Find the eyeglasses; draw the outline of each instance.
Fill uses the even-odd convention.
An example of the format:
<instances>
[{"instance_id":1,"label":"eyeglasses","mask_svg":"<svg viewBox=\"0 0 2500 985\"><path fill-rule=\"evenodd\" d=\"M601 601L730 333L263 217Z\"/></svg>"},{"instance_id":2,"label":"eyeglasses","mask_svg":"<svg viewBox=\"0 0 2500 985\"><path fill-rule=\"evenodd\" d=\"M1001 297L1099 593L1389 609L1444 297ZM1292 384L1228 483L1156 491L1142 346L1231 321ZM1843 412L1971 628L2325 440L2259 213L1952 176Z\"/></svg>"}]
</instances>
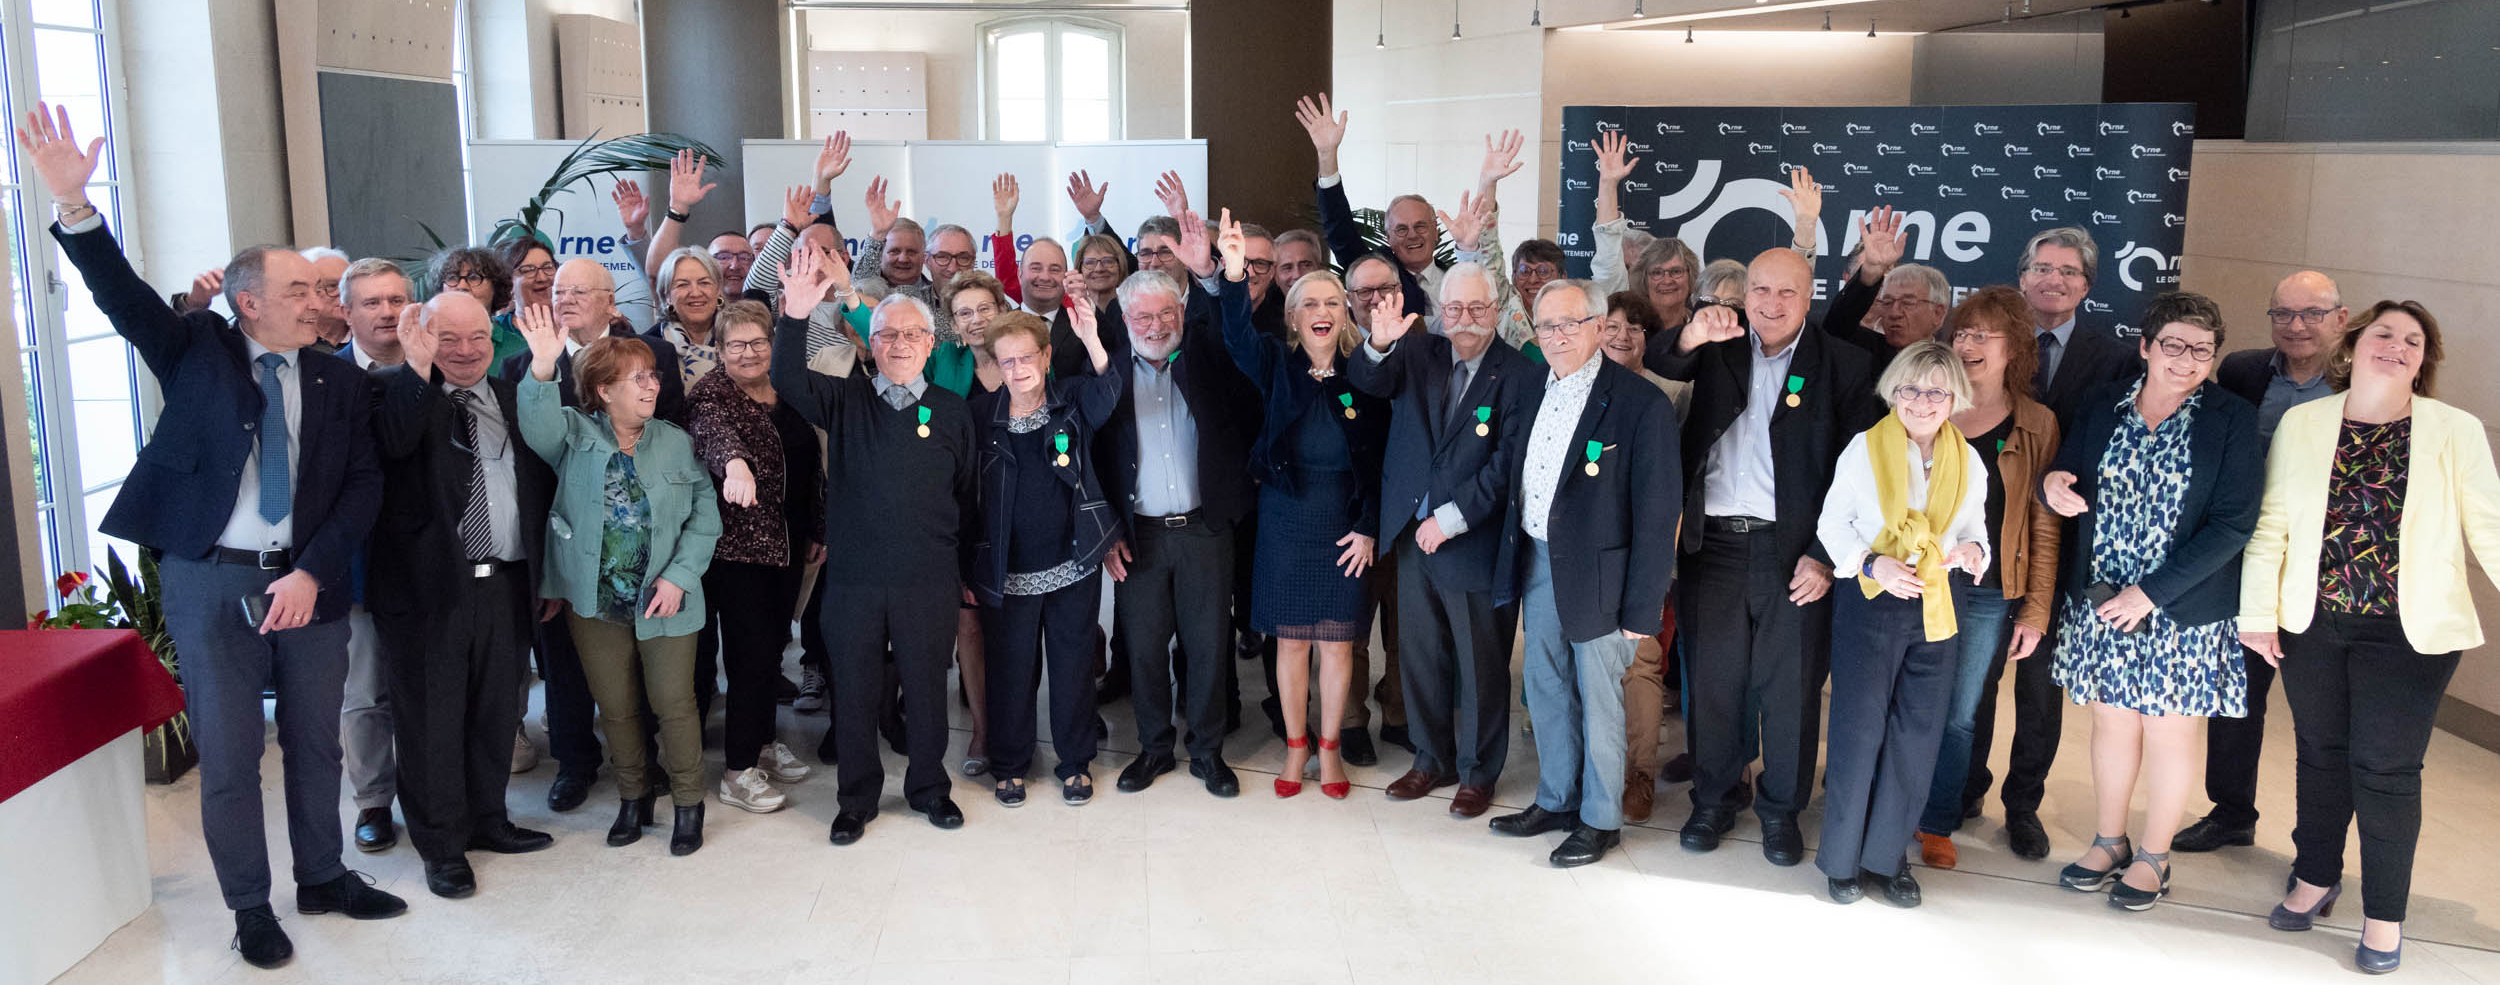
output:
<instances>
[{"instance_id":1,"label":"eyeglasses","mask_svg":"<svg viewBox=\"0 0 2500 985\"><path fill-rule=\"evenodd\" d=\"M974 263L976 258L972 252L954 252L950 253L927 253L928 259L935 261L943 261L958 266L968 266Z\"/></svg>"},{"instance_id":2,"label":"eyeglasses","mask_svg":"<svg viewBox=\"0 0 2500 985\"><path fill-rule=\"evenodd\" d=\"M1271 259L1249 259L1244 262L1248 270L1255 273L1266 274L1271 273L1277 264Z\"/></svg>"},{"instance_id":3,"label":"eyeglasses","mask_svg":"<svg viewBox=\"0 0 2500 985\"><path fill-rule=\"evenodd\" d=\"M1598 319L1594 315L1573 319L1562 319L1539 322L1534 325L1534 333L1539 337L1557 336Z\"/></svg>"},{"instance_id":4,"label":"eyeglasses","mask_svg":"<svg viewBox=\"0 0 2500 985\"><path fill-rule=\"evenodd\" d=\"M1153 261L1158 263L1171 260L1177 255L1174 249L1162 247L1137 250L1136 255L1140 261Z\"/></svg>"},{"instance_id":5,"label":"eyeglasses","mask_svg":"<svg viewBox=\"0 0 2500 985\"><path fill-rule=\"evenodd\" d=\"M933 338L932 333L924 329L888 329L876 332L871 337L872 342L879 345L912 344L922 342Z\"/></svg>"},{"instance_id":6,"label":"eyeglasses","mask_svg":"<svg viewBox=\"0 0 2500 985\"><path fill-rule=\"evenodd\" d=\"M1125 319L1133 324L1150 325L1159 324L1167 326L1178 325L1182 319L1182 310L1176 306L1156 312L1138 311L1123 311Z\"/></svg>"},{"instance_id":7,"label":"eyeglasses","mask_svg":"<svg viewBox=\"0 0 2500 985\"><path fill-rule=\"evenodd\" d=\"M717 263L725 267L750 264L755 258L756 254L752 252L716 252L712 254ZM522 273L527 275L526 267Z\"/></svg>"},{"instance_id":8,"label":"eyeglasses","mask_svg":"<svg viewBox=\"0 0 2500 985\"><path fill-rule=\"evenodd\" d=\"M1544 263L1536 264L1522 264L1515 268L1517 278L1543 278L1550 279L1558 276L1560 271L1555 265Z\"/></svg>"},{"instance_id":9,"label":"eyeglasses","mask_svg":"<svg viewBox=\"0 0 2500 985\"><path fill-rule=\"evenodd\" d=\"M1358 288L1349 292L1352 296L1363 301L1367 304L1375 303L1379 300L1400 291L1400 286L1392 284L1386 285Z\"/></svg>"},{"instance_id":10,"label":"eyeglasses","mask_svg":"<svg viewBox=\"0 0 2500 985\"><path fill-rule=\"evenodd\" d=\"M442 278L442 283L446 286L460 286L470 284L483 284L488 282L489 278L482 273L475 271L460 271L445 274Z\"/></svg>"},{"instance_id":11,"label":"eyeglasses","mask_svg":"<svg viewBox=\"0 0 2500 985\"><path fill-rule=\"evenodd\" d=\"M2086 274L2080 267L2055 265L2043 262L2035 262L2025 267L2024 271L2031 275L2044 277L2055 276L2065 279L2080 279Z\"/></svg>"},{"instance_id":12,"label":"eyeglasses","mask_svg":"<svg viewBox=\"0 0 2500 985\"><path fill-rule=\"evenodd\" d=\"M517 267L514 272L516 276L524 278L534 278L542 276L553 276L557 270L557 265L551 262L536 264L527 264ZM466 275L481 281L487 279L481 274ZM747 254L747 259L752 260L752 254Z\"/></svg>"},{"instance_id":13,"label":"eyeglasses","mask_svg":"<svg viewBox=\"0 0 2500 985\"><path fill-rule=\"evenodd\" d=\"M1950 390L1939 388L1931 388L1905 384L1895 388L1892 394L1895 404L1911 404L1916 403L1932 405L1946 403L1954 397Z\"/></svg>"},{"instance_id":14,"label":"eyeglasses","mask_svg":"<svg viewBox=\"0 0 2500 985\"><path fill-rule=\"evenodd\" d=\"M1449 303L1442 306L1445 311L1470 319L1485 319L1498 310L1497 306L1489 302L1472 302L1470 303Z\"/></svg>"},{"instance_id":15,"label":"eyeglasses","mask_svg":"<svg viewBox=\"0 0 2500 985\"><path fill-rule=\"evenodd\" d=\"M321 282L315 286L316 293L325 298L335 300L340 296L340 289L337 282Z\"/></svg>"},{"instance_id":16,"label":"eyeglasses","mask_svg":"<svg viewBox=\"0 0 2500 985\"><path fill-rule=\"evenodd\" d=\"M998 366L1003 369L1014 369L1030 366L1040 365L1043 356L1039 352L1027 355L1010 357L1001 357L996 360Z\"/></svg>"},{"instance_id":17,"label":"eyeglasses","mask_svg":"<svg viewBox=\"0 0 2500 985\"><path fill-rule=\"evenodd\" d=\"M624 377L624 381L639 387L655 387L659 386L661 379L656 372L649 370L643 370Z\"/></svg>"},{"instance_id":18,"label":"eyeglasses","mask_svg":"<svg viewBox=\"0 0 2500 985\"><path fill-rule=\"evenodd\" d=\"M1115 257L1095 256L1082 259L1079 264L1080 269L1089 271L1096 270L1116 270L1119 266L1119 260Z\"/></svg>"},{"instance_id":19,"label":"eyeglasses","mask_svg":"<svg viewBox=\"0 0 2500 985\"><path fill-rule=\"evenodd\" d=\"M1918 304L1937 304L1928 298L1916 296L1879 296L1874 302L1874 307L1881 308L1890 308Z\"/></svg>"},{"instance_id":20,"label":"eyeglasses","mask_svg":"<svg viewBox=\"0 0 2500 985\"><path fill-rule=\"evenodd\" d=\"M721 347L722 353L730 355L748 353L763 353L768 352L771 344L769 339L747 339L724 342Z\"/></svg>"},{"instance_id":21,"label":"eyeglasses","mask_svg":"<svg viewBox=\"0 0 2500 985\"><path fill-rule=\"evenodd\" d=\"M2009 337L2006 333L1994 331L1965 329L1954 333L1951 340L1954 343L1968 342L1974 345L1983 345Z\"/></svg>"},{"instance_id":22,"label":"eyeglasses","mask_svg":"<svg viewBox=\"0 0 2500 985\"><path fill-rule=\"evenodd\" d=\"M2209 362L2215 358L2219 349L2214 343L2191 344L2174 337L2163 337L2154 340L2157 347L2167 356L2176 357L2184 355L2191 356L2196 362Z\"/></svg>"},{"instance_id":23,"label":"eyeglasses","mask_svg":"<svg viewBox=\"0 0 2500 985\"><path fill-rule=\"evenodd\" d=\"M956 308L952 313L955 319L959 321L968 321L978 319L987 319L998 314L1001 309L997 304L984 302L976 306Z\"/></svg>"},{"instance_id":24,"label":"eyeglasses","mask_svg":"<svg viewBox=\"0 0 2500 985\"><path fill-rule=\"evenodd\" d=\"M601 294L611 293L610 289L596 288L569 287L555 289L552 293L552 297L559 302L571 300L586 300Z\"/></svg>"},{"instance_id":25,"label":"eyeglasses","mask_svg":"<svg viewBox=\"0 0 2500 985\"><path fill-rule=\"evenodd\" d=\"M2337 309L2322 309L2318 308L2298 309L2271 308L2266 313L2271 323L2278 327L2288 326L2296 318L2304 325L2312 328L2319 326Z\"/></svg>"}]
</instances>

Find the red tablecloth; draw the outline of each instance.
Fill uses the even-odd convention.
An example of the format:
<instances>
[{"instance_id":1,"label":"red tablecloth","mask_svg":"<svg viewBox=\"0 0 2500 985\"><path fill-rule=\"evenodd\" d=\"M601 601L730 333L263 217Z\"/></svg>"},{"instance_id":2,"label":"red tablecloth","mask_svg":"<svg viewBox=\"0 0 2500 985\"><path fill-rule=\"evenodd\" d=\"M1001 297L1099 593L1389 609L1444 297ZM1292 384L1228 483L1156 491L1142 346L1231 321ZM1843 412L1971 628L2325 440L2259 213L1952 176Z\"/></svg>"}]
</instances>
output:
<instances>
[{"instance_id":1,"label":"red tablecloth","mask_svg":"<svg viewBox=\"0 0 2500 985\"><path fill-rule=\"evenodd\" d=\"M136 729L150 729L170 719L184 707L180 688L134 632L123 630L44 630L36 631L0 631L0 800L5 800L123 734Z\"/></svg>"}]
</instances>

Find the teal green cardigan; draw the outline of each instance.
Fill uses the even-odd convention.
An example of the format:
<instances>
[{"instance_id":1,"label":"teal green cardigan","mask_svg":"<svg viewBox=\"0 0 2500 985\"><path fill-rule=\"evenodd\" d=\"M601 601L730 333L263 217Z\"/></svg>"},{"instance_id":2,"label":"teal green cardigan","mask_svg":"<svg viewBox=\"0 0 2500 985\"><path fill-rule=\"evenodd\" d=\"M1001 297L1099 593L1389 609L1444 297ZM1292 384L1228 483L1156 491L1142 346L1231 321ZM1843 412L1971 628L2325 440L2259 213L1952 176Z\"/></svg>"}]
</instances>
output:
<instances>
[{"instance_id":1,"label":"teal green cardigan","mask_svg":"<svg viewBox=\"0 0 2500 985\"><path fill-rule=\"evenodd\" d=\"M597 578L606 512L604 502L606 465L618 448L606 414L588 414L562 405L558 385L526 376L518 386L518 412L524 441L556 471L557 483L546 534L541 597L565 600L576 613L599 613ZM644 586L646 596L655 579L664 578L684 591L683 603L676 615L659 619L635 616L635 638L644 640L695 634L707 621L701 576L709 566L721 528L713 485L686 432L663 420L649 421L633 457L651 511L650 551Z\"/></svg>"}]
</instances>

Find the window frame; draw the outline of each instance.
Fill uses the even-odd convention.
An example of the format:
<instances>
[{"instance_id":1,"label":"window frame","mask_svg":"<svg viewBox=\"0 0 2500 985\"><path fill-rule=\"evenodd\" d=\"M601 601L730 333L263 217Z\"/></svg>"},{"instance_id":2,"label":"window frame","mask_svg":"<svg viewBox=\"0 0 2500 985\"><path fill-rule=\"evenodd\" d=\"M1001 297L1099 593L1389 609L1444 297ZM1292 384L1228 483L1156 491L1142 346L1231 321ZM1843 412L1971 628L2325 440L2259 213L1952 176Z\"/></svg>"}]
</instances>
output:
<instances>
[{"instance_id":1,"label":"window frame","mask_svg":"<svg viewBox=\"0 0 2500 985\"><path fill-rule=\"evenodd\" d=\"M1066 141L1061 38L1068 33L1074 33L1100 38L1108 47L1109 133L1102 139L1113 141L1126 139L1125 28L1121 23L1102 19L1059 15L1027 15L984 22L976 27L983 140L1000 140L1002 120L999 102L1000 79L996 70L997 46L1002 37L1032 33L1043 34L1044 100L1047 111L1043 142Z\"/></svg>"}]
</instances>

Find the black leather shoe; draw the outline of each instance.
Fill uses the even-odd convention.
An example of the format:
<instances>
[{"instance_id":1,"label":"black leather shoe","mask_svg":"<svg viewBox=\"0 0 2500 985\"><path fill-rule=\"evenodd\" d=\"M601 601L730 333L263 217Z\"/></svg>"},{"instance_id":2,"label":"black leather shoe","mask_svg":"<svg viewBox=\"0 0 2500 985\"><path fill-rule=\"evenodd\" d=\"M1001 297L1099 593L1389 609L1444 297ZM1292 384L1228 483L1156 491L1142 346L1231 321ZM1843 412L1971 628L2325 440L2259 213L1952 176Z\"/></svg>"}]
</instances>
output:
<instances>
[{"instance_id":1,"label":"black leather shoe","mask_svg":"<svg viewBox=\"0 0 2500 985\"><path fill-rule=\"evenodd\" d=\"M1577 821L1576 814L1549 811L1532 803L1525 811L1493 818L1487 824L1494 833L1513 836L1526 837L1574 827Z\"/></svg>"},{"instance_id":2,"label":"black leather shoe","mask_svg":"<svg viewBox=\"0 0 2500 985\"><path fill-rule=\"evenodd\" d=\"M1918 907L1922 901L1921 887L1905 864L1901 871L1895 875L1887 877L1868 872L1862 873L1862 880L1873 888L1880 889L1886 901L1892 905L1905 909Z\"/></svg>"},{"instance_id":3,"label":"black leather shoe","mask_svg":"<svg viewBox=\"0 0 2500 985\"><path fill-rule=\"evenodd\" d=\"M1220 760L1192 759L1190 770L1192 776L1203 780L1208 792L1218 797L1229 798L1238 795L1240 788L1237 775L1227 764Z\"/></svg>"},{"instance_id":4,"label":"black leather shoe","mask_svg":"<svg viewBox=\"0 0 2500 985\"><path fill-rule=\"evenodd\" d=\"M638 799L624 799L620 801L619 811L606 836L607 844L612 847L620 847L634 843L642 837L642 828L653 824L653 813L656 794L648 794Z\"/></svg>"},{"instance_id":5,"label":"black leather shoe","mask_svg":"<svg viewBox=\"0 0 2500 985\"><path fill-rule=\"evenodd\" d=\"M1689 753L1679 753L1660 766L1659 779L1668 784L1679 784L1692 782L1694 774L1693 759Z\"/></svg>"},{"instance_id":6,"label":"black leather shoe","mask_svg":"<svg viewBox=\"0 0 2500 985\"><path fill-rule=\"evenodd\" d=\"M547 796L547 804L550 810L559 813L569 812L578 808L586 802L593 781L593 777L560 775L551 783Z\"/></svg>"},{"instance_id":7,"label":"black leather shoe","mask_svg":"<svg viewBox=\"0 0 2500 985\"><path fill-rule=\"evenodd\" d=\"M1340 737L1341 745L1340 754L1344 763L1350 766L1367 767L1377 765L1377 754L1368 728L1356 727L1343 729Z\"/></svg>"},{"instance_id":8,"label":"black leather shoe","mask_svg":"<svg viewBox=\"0 0 2500 985\"><path fill-rule=\"evenodd\" d=\"M2173 840L2173 851L2196 853L2211 852L2224 847L2251 846L2255 842L2253 826L2227 826L2216 821L2211 814L2181 831Z\"/></svg>"},{"instance_id":9,"label":"black leather shoe","mask_svg":"<svg viewBox=\"0 0 2500 985\"><path fill-rule=\"evenodd\" d=\"M395 846L397 838L394 822L388 806L359 810L354 828L354 839L356 847L362 852L371 853L385 851Z\"/></svg>"},{"instance_id":10,"label":"black leather shoe","mask_svg":"<svg viewBox=\"0 0 2500 985\"><path fill-rule=\"evenodd\" d=\"M309 915L339 913L361 921L395 917L405 912L407 903L398 897L373 887L368 877L352 870L329 882L318 885L297 885L297 909L299 913Z\"/></svg>"},{"instance_id":11,"label":"black leather shoe","mask_svg":"<svg viewBox=\"0 0 2500 985\"><path fill-rule=\"evenodd\" d=\"M1863 897L1863 887L1858 879L1827 878L1827 893L1832 902L1843 905L1855 903Z\"/></svg>"},{"instance_id":12,"label":"black leather shoe","mask_svg":"<svg viewBox=\"0 0 2500 985\"><path fill-rule=\"evenodd\" d=\"M1558 868L1577 867L1597 862L1611 849L1619 843L1619 831L1597 829L1583 824L1575 826L1573 831L1549 856L1549 863Z\"/></svg>"},{"instance_id":13,"label":"black leather shoe","mask_svg":"<svg viewBox=\"0 0 2500 985\"><path fill-rule=\"evenodd\" d=\"M475 893L476 887L473 870L464 859L455 858L439 861L428 860L424 864L424 874L427 887L436 896L448 899L467 898Z\"/></svg>"},{"instance_id":14,"label":"black leather shoe","mask_svg":"<svg viewBox=\"0 0 2500 985\"><path fill-rule=\"evenodd\" d=\"M2364 944L2357 944L2355 955L2356 967L2363 972L2375 975L2392 973L2401 966L2402 956L2402 943L2400 939L2397 947L2391 950L2382 951L2371 948Z\"/></svg>"},{"instance_id":15,"label":"black leather shoe","mask_svg":"<svg viewBox=\"0 0 2500 985\"><path fill-rule=\"evenodd\" d=\"M921 810L933 826L945 830L958 829L964 825L964 816L960 808L949 797L941 796L937 801Z\"/></svg>"},{"instance_id":16,"label":"black leather shoe","mask_svg":"<svg viewBox=\"0 0 2500 985\"><path fill-rule=\"evenodd\" d=\"M247 963L262 969L272 969L283 966L291 959L293 951L290 939L280 928L277 919L269 906L262 905L235 912L236 934L233 944Z\"/></svg>"},{"instance_id":17,"label":"black leather shoe","mask_svg":"<svg viewBox=\"0 0 2500 985\"><path fill-rule=\"evenodd\" d=\"M1794 817L1762 820L1762 851L1765 858L1774 865L1785 867L1797 865L1802 859L1804 849L1801 834Z\"/></svg>"},{"instance_id":18,"label":"black leather shoe","mask_svg":"<svg viewBox=\"0 0 2500 985\"><path fill-rule=\"evenodd\" d=\"M671 856L690 855L701 848L703 843L703 826L705 814L705 802L699 802L690 806L676 806L674 810L674 823L669 849Z\"/></svg>"},{"instance_id":19,"label":"black leather shoe","mask_svg":"<svg viewBox=\"0 0 2500 985\"><path fill-rule=\"evenodd\" d=\"M553 844L554 838L546 832L520 828L506 820L497 828L473 834L467 848L501 854L524 854L546 849Z\"/></svg>"},{"instance_id":20,"label":"black leather shoe","mask_svg":"<svg viewBox=\"0 0 2500 985\"><path fill-rule=\"evenodd\" d=\"M1176 761L1168 754L1142 755L1122 770L1116 784L1119 790L1126 792L1135 792L1147 789L1157 776L1170 772L1176 767Z\"/></svg>"},{"instance_id":21,"label":"black leather shoe","mask_svg":"<svg viewBox=\"0 0 2500 985\"><path fill-rule=\"evenodd\" d=\"M2005 824L2012 852L2020 858L2036 861L2045 858L2051 850L2049 839L2035 812L2023 812L2017 813L2009 811Z\"/></svg>"},{"instance_id":22,"label":"black leather shoe","mask_svg":"<svg viewBox=\"0 0 2500 985\"><path fill-rule=\"evenodd\" d=\"M1381 729L1379 738L1382 743L1398 747L1411 754L1416 751L1409 735L1407 727L1402 725L1384 725Z\"/></svg>"},{"instance_id":23,"label":"black leather shoe","mask_svg":"<svg viewBox=\"0 0 2500 985\"><path fill-rule=\"evenodd\" d=\"M875 816L874 812L866 811L841 811L833 821L830 830L830 842L838 846L848 845L857 842L863 835L866 824Z\"/></svg>"},{"instance_id":24,"label":"black leather shoe","mask_svg":"<svg viewBox=\"0 0 2500 985\"><path fill-rule=\"evenodd\" d=\"M1721 839L1735 824L1732 812L1718 808L1697 808L1679 831L1679 842L1684 849L1694 852L1709 852L1719 847Z\"/></svg>"}]
</instances>

